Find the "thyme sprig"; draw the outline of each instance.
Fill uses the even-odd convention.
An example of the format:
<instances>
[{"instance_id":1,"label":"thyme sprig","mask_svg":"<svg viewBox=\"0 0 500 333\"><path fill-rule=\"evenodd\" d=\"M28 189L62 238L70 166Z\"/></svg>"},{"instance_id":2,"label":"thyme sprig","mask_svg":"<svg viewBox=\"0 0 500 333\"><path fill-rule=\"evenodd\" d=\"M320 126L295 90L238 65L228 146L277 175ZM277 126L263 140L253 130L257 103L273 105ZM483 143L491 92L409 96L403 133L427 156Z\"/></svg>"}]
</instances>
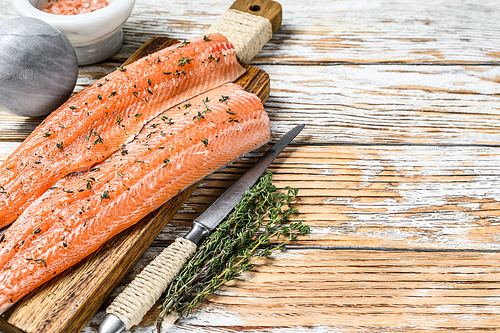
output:
<instances>
[{"instance_id":1,"label":"thyme sprig","mask_svg":"<svg viewBox=\"0 0 500 333\"><path fill-rule=\"evenodd\" d=\"M225 283L234 279L246 271L254 268L254 262L260 258L269 258L272 253L277 250L285 251L287 242L296 240L298 235L303 235L309 233L309 226L301 222L284 224L289 220L289 216L298 212L296 208L291 206L298 194L298 189L285 187L283 192L278 190L272 182L272 173L265 173L251 189L244 194L242 199L226 218L199 246L196 252L183 269L174 279L166 293L157 322L157 329L159 333L163 319L171 313L176 313L181 317L190 314L199 303Z\"/></svg>"}]
</instances>

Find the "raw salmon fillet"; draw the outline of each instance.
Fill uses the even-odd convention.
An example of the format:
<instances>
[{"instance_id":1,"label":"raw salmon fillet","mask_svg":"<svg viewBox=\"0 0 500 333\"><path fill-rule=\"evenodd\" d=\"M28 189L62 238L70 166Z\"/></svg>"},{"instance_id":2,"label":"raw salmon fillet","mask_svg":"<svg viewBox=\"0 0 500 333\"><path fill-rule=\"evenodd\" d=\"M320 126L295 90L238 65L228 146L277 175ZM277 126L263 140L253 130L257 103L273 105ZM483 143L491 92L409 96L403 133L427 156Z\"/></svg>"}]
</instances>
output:
<instances>
[{"instance_id":1,"label":"raw salmon fillet","mask_svg":"<svg viewBox=\"0 0 500 333\"><path fill-rule=\"evenodd\" d=\"M232 44L222 35L212 34L169 47L145 57L125 67L120 68L78 93L47 117L21 145L5 161L0 168L0 227L7 225L16 219L28 205L60 179L71 172L88 170L92 165L105 159L136 135L145 123L172 106L203 92L235 80L246 71L237 61Z\"/></svg>"},{"instance_id":2,"label":"raw salmon fillet","mask_svg":"<svg viewBox=\"0 0 500 333\"><path fill-rule=\"evenodd\" d=\"M0 312L38 286L70 267L96 250L108 239L134 224L184 189L245 153L270 141L270 121L259 98L234 84L227 84L196 97L166 111L148 123L134 139L104 161L93 166L90 171L71 174L63 178L44 194L33 202L6 231L0 245Z\"/></svg>"}]
</instances>

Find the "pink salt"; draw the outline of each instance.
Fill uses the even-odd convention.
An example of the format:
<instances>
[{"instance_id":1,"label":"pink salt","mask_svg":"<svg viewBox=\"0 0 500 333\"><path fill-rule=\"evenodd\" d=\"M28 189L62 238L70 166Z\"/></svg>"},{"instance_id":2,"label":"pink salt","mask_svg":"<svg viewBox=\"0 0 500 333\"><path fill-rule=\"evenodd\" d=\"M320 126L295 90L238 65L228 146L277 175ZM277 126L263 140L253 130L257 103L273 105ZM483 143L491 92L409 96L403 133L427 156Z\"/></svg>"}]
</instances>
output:
<instances>
[{"instance_id":1,"label":"pink salt","mask_svg":"<svg viewBox=\"0 0 500 333\"><path fill-rule=\"evenodd\" d=\"M103 8L109 4L107 0L46 0L42 5L41 10L48 13L62 15L75 15L80 14L87 13Z\"/></svg>"}]
</instances>

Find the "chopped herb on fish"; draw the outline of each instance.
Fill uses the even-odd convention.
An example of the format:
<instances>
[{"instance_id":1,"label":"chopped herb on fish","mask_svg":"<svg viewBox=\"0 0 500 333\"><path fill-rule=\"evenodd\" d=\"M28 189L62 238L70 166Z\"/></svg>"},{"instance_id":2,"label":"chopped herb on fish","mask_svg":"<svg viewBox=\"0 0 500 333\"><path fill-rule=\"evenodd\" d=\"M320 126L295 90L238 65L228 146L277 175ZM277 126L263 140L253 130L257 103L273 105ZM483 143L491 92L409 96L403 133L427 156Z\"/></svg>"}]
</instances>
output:
<instances>
[{"instance_id":1,"label":"chopped herb on fish","mask_svg":"<svg viewBox=\"0 0 500 333\"><path fill-rule=\"evenodd\" d=\"M222 95L221 93L221 99L220 97L219 102L227 104L227 102L230 98L230 97L226 95Z\"/></svg>"},{"instance_id":2,"label":"chopped herb on fish","mask_svg":"<svg viewBox=\"0 0 500 333\"><path fill-rule=\"evenodd\" d=\"M195 58L182 57L184 58L179 59L179 61L178 65L181 67L185 66L186 64L190 64L190 61L194 59Z\"/></svg>"},{"instance_id":3,"label":"chopped herb on fish","mask_svg":"<svg viewBox=\"0 0 500 333\"><path fill-rule=\"evenodd\" d=\"M95 178L91 177L86 180L87 184L86 183L86 188L90 191L92 190L92 186L95 181Z\"/></svg>"},{"instance_id":4,"label":"chopped herb on fish","mask_svg":"<svg viewBox=\"0 0 500 333\"><path fill-rule=\"evenodd\" d=\"M205 114L208 112L211 112L211 110L208 106L206 101L203 101L205 108L206 109L202 112Z\"/></svg>"},{"instance_id":5,"label":"chopped herb on fish","mask_svg":"<svg viewBox=\"0 0 500 333\"><path fill-rule=\"evenodd\" d=\"M101 203L103 199L110 199L109 191L106 190L101 196Z\"/></svg>"},{"instance_id":6,"label":"chopped herb on fish","mask_svg":"<svg viewBox=\"0 0 500 333\"><path fill-rule=\"evenodd\" d=\"M205 118L202 113L198 111L198 114L192 118L194 119L192 120L200 121L200 119Z\"/></svg>"}]
</instances>

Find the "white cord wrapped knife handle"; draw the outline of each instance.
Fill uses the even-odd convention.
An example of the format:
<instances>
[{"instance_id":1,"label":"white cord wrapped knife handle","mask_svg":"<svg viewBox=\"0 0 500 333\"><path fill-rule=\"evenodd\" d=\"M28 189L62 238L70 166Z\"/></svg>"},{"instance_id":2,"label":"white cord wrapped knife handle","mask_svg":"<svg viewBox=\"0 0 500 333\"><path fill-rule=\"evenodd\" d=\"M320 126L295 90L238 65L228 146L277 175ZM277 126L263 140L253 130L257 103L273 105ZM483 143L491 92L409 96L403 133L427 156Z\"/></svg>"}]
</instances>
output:
<instances>
[{"instance_id":1,"label":"white cord wrapped knife handle","mask_svg":"<svg viewBox=\"0 0 500 333\"><path fill-rule=\"evenodd\" d=\"M183 238L178 238L170 246L165 249L148 265L135 278L115 299L111 305L106 309L106 313L111 314L119 318L125 325L125 329L129 329L133 326L139 324L146 312L152 307L185 264L190 257L195 253L197 246L190 240Z\"/></svg>"}]
</instances>

